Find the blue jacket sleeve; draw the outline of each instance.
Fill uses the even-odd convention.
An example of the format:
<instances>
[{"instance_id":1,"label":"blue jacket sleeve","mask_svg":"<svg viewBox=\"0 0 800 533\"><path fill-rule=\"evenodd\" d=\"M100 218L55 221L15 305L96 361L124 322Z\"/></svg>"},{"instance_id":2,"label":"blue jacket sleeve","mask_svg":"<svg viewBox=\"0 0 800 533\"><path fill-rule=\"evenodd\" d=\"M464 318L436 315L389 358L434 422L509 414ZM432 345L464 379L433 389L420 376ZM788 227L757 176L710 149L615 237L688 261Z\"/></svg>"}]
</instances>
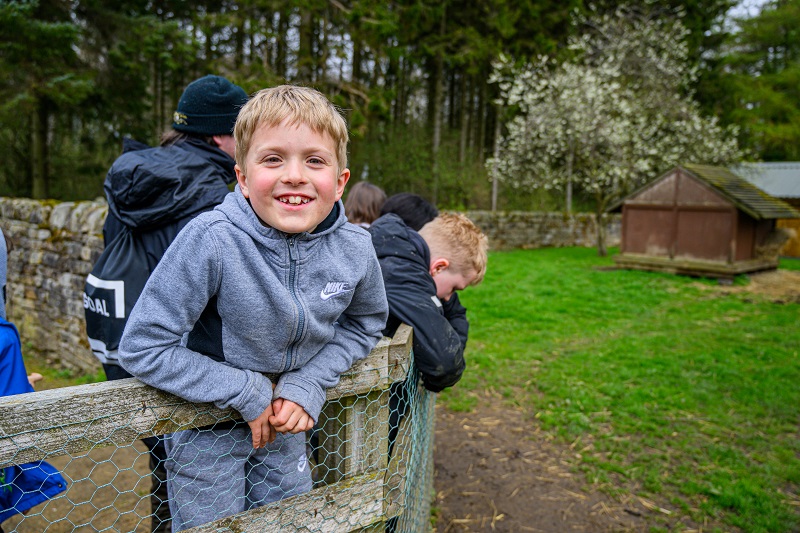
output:
<instances>
[{"instance_id":1,"label":"blue jacket sleeve","mask_svg":"<svg viewBox=\"0 0 800 533\"><path fill-rule=\"evenodd\" d=\"M4 521L15 514L24 512L44 501L66 490L66 482L56 469L44 461L19 465L13 465L0 469L0 522ZM19 335L14 325L0 318L0 396L16 395L35 391L27 379L27 374L21 352L21 347Z\"/></svg>"},{"instance_id":2,"label":"blue jacket sleeve","mask_svg":"<svg viewBox=\"0 0 800 533\"><path fill-rule=\"evenodd\" d=\"M0 396L6 396L26 393L35 391L27 379L27 374L21 352L21 347L19 335L14 325L0 318Z\"/></svg>"}]
</instances>

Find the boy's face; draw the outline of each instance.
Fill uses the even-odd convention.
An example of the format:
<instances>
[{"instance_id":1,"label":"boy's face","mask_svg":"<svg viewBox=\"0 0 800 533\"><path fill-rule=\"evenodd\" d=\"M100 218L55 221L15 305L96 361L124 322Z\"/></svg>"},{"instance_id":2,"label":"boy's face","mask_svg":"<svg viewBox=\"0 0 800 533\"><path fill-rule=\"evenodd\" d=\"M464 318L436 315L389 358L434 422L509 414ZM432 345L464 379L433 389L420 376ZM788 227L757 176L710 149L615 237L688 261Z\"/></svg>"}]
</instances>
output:
<instances>
[{"instance_id":1,"label":"boy's face","mask_svg":"<svg viewBox=\"0 0 800 533\"><path fill-rule=\"evenodd\" d=\"M276 127L259 126L254 133L245 159L246 173L237 164L235 169L239 186L244 196L249 199L254 211L263 222L276 229L291 234L312 231L330 213L334 203L340 199L350 174L347 168L338 173L338 164L334 142L328 134L317 133L304 124L290 125L285 121Z\"/></svg>"},{"instance_id":2,"label":"boy's face","mask_svg":"<svg viewBox=\"0 0 800 533\"><path fill-rule=\"evenodd\" d=\"M448 301L455 292L462 290L469 286L475 280L477 273L473 271L461 272L457 271L447 259L437 259L431 262L430 271L435 283L437 292L436 296L441 300Z\"/></svg>"}]
</instances>

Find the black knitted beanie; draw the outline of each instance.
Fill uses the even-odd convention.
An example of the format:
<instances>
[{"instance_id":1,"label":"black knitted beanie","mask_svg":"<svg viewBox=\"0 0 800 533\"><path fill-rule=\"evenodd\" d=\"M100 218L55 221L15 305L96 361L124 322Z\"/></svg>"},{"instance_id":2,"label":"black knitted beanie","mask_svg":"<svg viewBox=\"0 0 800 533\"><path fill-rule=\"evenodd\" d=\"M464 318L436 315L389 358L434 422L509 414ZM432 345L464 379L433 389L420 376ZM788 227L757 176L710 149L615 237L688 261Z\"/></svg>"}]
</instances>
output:
<instances>
[{"instance_id":1,"label":"black knitted beanie","mask_svg":"<svg viewBox=\"0 0 800 533\"><path fill-rule=\"evenodd\" d=\"M231 135L240 109L248 101L248 96L243 89L223 77L212 75L207 75L189 84L184 91L179 101L177 109L173 117L173 129L182 132L208 136L217 135Z\"/></svg>"}]
</instances>

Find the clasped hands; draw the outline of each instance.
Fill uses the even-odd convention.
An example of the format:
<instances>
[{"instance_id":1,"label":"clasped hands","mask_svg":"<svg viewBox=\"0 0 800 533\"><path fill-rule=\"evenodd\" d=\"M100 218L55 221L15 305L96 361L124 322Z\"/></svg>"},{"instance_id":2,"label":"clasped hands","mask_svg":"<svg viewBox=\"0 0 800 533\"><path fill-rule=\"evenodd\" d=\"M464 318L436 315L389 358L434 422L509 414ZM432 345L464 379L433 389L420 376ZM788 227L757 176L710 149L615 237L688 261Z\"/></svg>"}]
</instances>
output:
<instances>
[{"instance_id":1,"label":"clasped hands","mask_svg":"<svg viewBox=\"0 0 800 533\"><path fill-rule=\"evenodd\" d=\"M253 448L261 448L274 441L278 433L299 433L312 429L314 422L310 415L297 403L281 398L277 398L255 419L248 422L252 433L253 443Z\"/></svg>"}]
</instances>

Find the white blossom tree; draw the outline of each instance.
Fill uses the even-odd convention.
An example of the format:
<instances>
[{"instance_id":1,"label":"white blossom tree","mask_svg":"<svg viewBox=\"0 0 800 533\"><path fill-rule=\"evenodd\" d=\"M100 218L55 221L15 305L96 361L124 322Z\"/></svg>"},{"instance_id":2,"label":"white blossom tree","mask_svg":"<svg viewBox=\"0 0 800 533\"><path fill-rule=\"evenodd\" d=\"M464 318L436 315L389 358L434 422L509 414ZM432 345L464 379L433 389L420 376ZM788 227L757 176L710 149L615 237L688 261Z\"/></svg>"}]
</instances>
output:
<instances>
[{"instance_id":1,"label":"white blossom tree","mask_svg":"<svg viewBox=\"0 0 800 533\"><path fill-rule=\"evenodd\" d=\"M603 214L610 204L678 163L726 164L742 157L735 139L735 131L723 129L715 118L702 116L690 92L697 75L688 62L687 32L676 16L655 15L624 6L610 14L575 19L586 30L570 39L567 51L571 59L558 62L544 56L535 63L516 68L505 58L496 64L493 79L501 88L501 104L518 110L516 116L508 122L495 159L486 162L496 177L514 187L566 190L568 213L573 185L595 201L598 230L598 254L606 255Z\"/></svg>"}]
</instances>

